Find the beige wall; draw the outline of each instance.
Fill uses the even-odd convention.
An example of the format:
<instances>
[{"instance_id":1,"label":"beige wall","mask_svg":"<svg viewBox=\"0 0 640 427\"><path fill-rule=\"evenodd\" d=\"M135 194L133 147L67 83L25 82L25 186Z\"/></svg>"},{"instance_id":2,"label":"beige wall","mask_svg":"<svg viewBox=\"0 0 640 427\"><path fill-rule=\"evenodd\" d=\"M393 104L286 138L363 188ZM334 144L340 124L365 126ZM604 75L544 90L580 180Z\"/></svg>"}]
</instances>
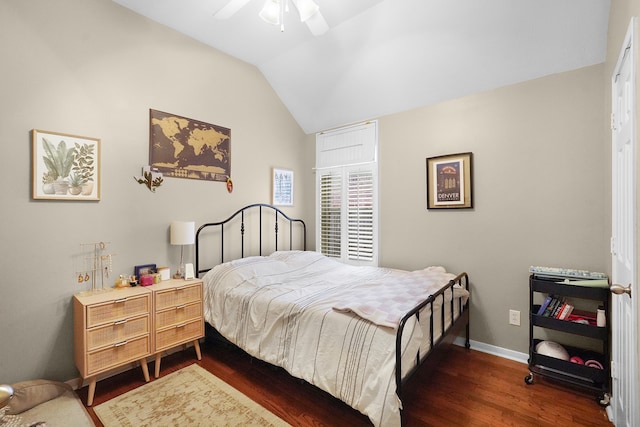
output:
<instances>
[{"instance_id":1,"label":"beige wall","mask_svg":"<svg viewBox=\"0 0 640 427\"><path fill-rule=\"evenodd\" d=\"M387 266L413 268L440 263L452 271L468 271L472 285L472 340L521 352L528 353L528 268L532 265L560 266L599 271L606 271L609 246L606 227L606 189L610 181L603 160L603 150L606 140L603 130L603 65L597 65L386 117L380 119L381 263ZM426 178L425 165L427 157L468 151L473 152L474 210L426 210ZM520 310L522 327L508 325L508 309Z\"/></svg>"},{"instance_id":2,"label":"beige wall","mask_svg":"<svg viewBox=\"0 0 640 427\"><path fill-rule=\"evenodd\" d=\"M0 226L1 306L0 382L12 382L40 377L67 380L78 375L73 362L72 295L87 287L76 282L74 259L80 251L80 242L108 241L114 253L113 274L132 274L133 265L151 263L176 267L180 250L168 244L168 225L173 220L194 220L197 224L222 218L246 203L270 201L272 166L293 169L296 174L295 206L284 211L307 218L314 214L304 207L313 203L304 189L313 163L304 147L305 135L257 69L135 14L109 0L10 0L0 2L0 118L0 139L3 151L0 181L4 183ZM231 151L234 192L228 195L224 183L168 178L155 194L132 180L148 162L149 108L170 112L232 129ZM102 196L100 202L31 201L30 132L32 128L102 138Z\"/></svg>"}]
</instances>

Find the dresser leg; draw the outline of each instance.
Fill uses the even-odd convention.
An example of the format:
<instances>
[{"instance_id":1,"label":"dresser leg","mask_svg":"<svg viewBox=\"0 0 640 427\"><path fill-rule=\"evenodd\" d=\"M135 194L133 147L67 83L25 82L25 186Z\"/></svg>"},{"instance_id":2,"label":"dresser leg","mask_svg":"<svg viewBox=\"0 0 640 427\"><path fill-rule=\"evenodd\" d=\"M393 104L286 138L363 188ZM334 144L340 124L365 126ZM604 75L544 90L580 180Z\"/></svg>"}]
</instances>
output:
<instances>
[{"instance_id":1,"label":"dresser leg","mask_svg":"<svg viewBox=\"0 0 640 427\"><path fill-rule=\"evenodd\" d=\"M145 380L146 382L150 382L148 366L146 360L146 358L142 358L144 359L140 359L140 362Z\"/></svg>"},{"instance_id":2,"label":"dresser leg","mask_svg":"<svg viewBox=\"0 0 640 427\"><path fill-rule=\"evenodd\" d=\"M96 383L97 379L96 377L92 377L90 380L88 388L87 405L88 406L92 406L93 401L96 387Z\"/></svg>"},{"instance_id":3,"label":"dresser leg","mask_svg":"<svg viewBox=\"0 0 640 427\"><path fill-rule=\"evenodd\" d=\"M157 353L155 359L155 378L158 378L160 375L160 369L162 353Z\"/></svg>"},{"instance_id":4,"label":"dresser leg","mask_svg":"<svg viewBox=\"0 0 640 427\"><path fill-rule=\"evenodd\" d=\"M199 340L197 339L193 341L197 357L198 360L201 360L201 352L199 342Z\"/></svg>"}]
</instances>

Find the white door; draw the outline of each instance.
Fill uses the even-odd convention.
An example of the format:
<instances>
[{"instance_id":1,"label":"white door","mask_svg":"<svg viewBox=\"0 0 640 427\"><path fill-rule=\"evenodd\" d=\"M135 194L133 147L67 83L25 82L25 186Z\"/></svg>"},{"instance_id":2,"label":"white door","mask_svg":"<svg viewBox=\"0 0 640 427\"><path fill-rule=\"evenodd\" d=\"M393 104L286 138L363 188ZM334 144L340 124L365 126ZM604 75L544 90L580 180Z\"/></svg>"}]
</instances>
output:
<instances>
[{"instance_id":1,"label":"white door","mask_svg":"<svg viewBox=\"0 0 640 427\"><path fill-rule=\"evenodd\" d=\"M612 288L620 291L624 288L628 288L630 293L612 294L612 396L611 407L614 424L618 427L640 426L640 419L638 413L638 377L637 326L637 307L638 291L636 285L636 187L635 136L636 101L634 36L635 18L631 22L612 79L612 272Z\"/></svg>"}]
</instances>

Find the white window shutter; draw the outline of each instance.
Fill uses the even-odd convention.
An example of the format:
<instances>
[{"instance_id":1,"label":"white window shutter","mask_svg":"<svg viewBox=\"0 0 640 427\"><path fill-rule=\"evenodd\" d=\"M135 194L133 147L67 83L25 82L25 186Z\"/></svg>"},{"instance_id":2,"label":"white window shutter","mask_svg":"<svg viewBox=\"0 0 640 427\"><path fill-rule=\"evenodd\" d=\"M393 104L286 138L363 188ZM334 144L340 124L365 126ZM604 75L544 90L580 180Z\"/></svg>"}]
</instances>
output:
<instances>
[{"instance_id":1,"label":"white window shutter","mask_svg":"<svg viewBox=\"0 0 640 427\"><path fill-rule=\"evenodd\" d=\"M320 173L320 187L319 191L320 199L320 252L327 256L337 258L341 258L342 200L342 175L337 171L325 171Z\"/></svg>"},{"instance_id":2,"label":"white window shutter","mask_svg":"<svg viewBox=\"0 0 640 427\"><path fill-rule=\"evenodd\" d=\"M348 260L359 261L366 261L371 262L374 258L374 227L374 176L372 168L368 168L348 172L347 185L347 240L348 244L347 253Z\"/></svg>"},{"instance_id":3,"label":"white window shutter","mask_svg":"<svg viewBox=\"0 0 640 427\"><path fill-rule=\"evenodd\" d=\"M325 255L337 258L352 264L377 265L378 208L377 157L377 121L319 134L316 141L317 224L317 250Z\"/></svg>"}]
</instances>

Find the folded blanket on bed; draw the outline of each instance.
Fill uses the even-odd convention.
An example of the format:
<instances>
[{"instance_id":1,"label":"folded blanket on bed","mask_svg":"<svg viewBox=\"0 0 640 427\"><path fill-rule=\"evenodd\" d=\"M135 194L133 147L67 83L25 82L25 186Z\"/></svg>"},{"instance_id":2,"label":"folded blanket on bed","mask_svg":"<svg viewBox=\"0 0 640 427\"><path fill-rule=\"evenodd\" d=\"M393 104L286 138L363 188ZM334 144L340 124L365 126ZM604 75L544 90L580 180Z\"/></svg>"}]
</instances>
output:
<instances>
[{"instance_id":1,"label":"folded blanket on bed","mask_svg":"<svg viewBox=\"0 0 640 427\"><path fill-rule=\"evenodd\" d=\"M421 270L406 272L395 271L385 282L375 282L359 284L353 292L347 294L345 300L333 306L334 310L344 312L352 312L365 319L375 324L392 328L397 328L402 317L419 303L424 301L439 290L452 279L456 276L449 273L442 267L434 266ZM464 289L458 288L462 293L464 303L468 294Z\"/></svg>"}]
</instances>

